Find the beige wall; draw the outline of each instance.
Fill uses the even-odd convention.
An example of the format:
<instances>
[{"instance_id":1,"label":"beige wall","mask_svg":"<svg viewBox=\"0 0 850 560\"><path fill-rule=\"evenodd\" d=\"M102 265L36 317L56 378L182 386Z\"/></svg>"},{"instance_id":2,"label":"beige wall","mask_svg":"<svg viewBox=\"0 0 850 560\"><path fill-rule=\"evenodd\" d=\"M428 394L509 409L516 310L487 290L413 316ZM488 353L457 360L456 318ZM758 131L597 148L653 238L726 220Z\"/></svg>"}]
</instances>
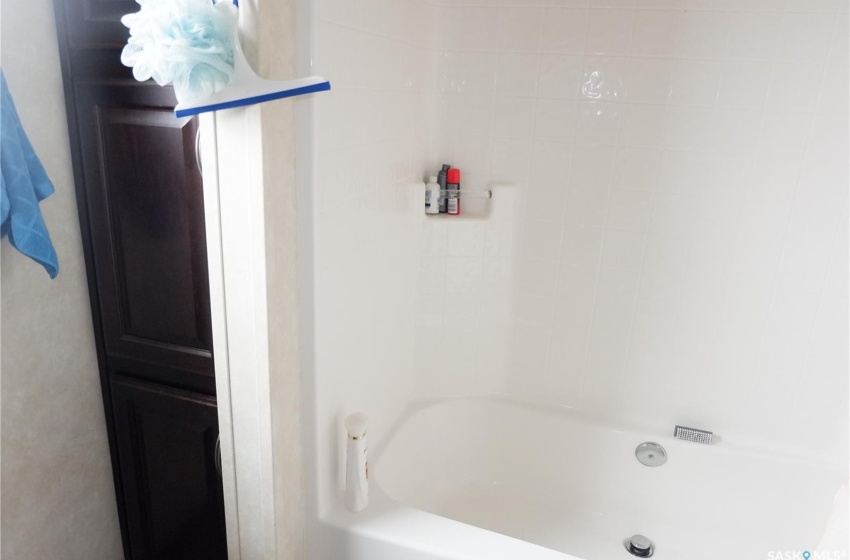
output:
<instances>
[{"instance_id":1,"label":"beige wall","mask_svg":"<svg viewBox=\"0 0 850 560\"><path fill-rule=\"evenodd\" d=\"M53 282L39 265L15 251L6 239L1 242L2 341L0 345L0 373L2 377L2 457L0 463L2 482L2 554L4 558L34 560L106 560L122 558L122 552L100 390L74 190L52 4L51 0L2 0L2 66L25 128L57 191L41 205L59 257L60 274Z\"/></svg>"}]
</instances>

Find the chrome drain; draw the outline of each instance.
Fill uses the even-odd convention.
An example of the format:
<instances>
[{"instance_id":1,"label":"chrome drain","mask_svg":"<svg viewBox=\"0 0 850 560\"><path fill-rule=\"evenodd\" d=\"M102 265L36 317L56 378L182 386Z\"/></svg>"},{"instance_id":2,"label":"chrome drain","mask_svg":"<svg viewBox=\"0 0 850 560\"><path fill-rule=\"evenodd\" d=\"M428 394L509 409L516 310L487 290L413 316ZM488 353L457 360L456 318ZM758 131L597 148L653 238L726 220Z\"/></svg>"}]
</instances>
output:
<instances>
[{"instance_id":1,"label":"chrome drain","mask_svg":"<svg viewBox=\"0 0 850 560\"><path fill-rule=\"evenodd\" d=\"M635 449L635 455L640 463L646 466L653 467L661 466L666 462L667 458L666 452L662 446L654 442L643 442Z\"/></svg>"},{"instance_id":2,"label":"chrome drain","mask_svg":"<svg viewBox=\"0 0 850 560\"><path fill-rule=\"evenodd\" d=\"M651 541L646 537L639 534L634 534L626 543L626 550L634 556L642 558L647 558L652 556L654 552L654 548Z\"/></svg>"}]
</instances>

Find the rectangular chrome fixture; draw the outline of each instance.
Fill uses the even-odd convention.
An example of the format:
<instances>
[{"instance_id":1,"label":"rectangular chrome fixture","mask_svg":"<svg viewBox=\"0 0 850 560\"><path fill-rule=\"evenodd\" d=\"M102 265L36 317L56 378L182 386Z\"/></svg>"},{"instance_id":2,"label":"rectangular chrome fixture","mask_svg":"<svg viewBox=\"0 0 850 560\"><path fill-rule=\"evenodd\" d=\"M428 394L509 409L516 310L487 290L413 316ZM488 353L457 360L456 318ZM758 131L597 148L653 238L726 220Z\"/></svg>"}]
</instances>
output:
<instances>
[{"instance_id":1,"label":"rectangular chrome fixture","mask_svg":"<svg viewBox=\"0 0 850 560\"><path fill-rule=\"evenodd\" d=\"M674 437L684 440L699 443L708 444L712 444L713 433L708 431L691 428L677 425L674 430Z\"/></svg>"}]
</instances>

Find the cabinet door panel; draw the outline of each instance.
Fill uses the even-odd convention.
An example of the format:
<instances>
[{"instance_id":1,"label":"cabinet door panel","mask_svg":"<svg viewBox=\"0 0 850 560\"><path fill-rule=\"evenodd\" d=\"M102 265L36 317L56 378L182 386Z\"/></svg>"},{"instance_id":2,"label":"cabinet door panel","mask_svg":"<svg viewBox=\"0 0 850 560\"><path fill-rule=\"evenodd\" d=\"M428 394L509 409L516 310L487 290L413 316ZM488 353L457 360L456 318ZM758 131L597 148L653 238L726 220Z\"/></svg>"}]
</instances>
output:
<instances>
[{"instance_id":1,"label":"cabinet door panel","mask_svg":"<svg viewBox=\"0 0 850 560\"><path fill-rule=\"evenodd\" d=\"M129 36L129 30L121 24L120 20L123 15L139 11L139 5L133 0L56 0L57 8L62 7L68 23L69 39L71 47L75 49L114 49L121 48Z\"/></svg>"},{"instance_id":2,"label":"cabinet door panel","mask_svg":"<svg viewBox=\"0 0 850 560\"><path fill-rule=\"evenodd\" d=\"M137 381L117 375L112 377L112 395L117 444L121 465L121 477L125 495L130 545L134 560L217 560L226 558L223 495L215 458L218 430L215 398L155 384Z\"/></svg>"},{"instance_id":3,"label":"cabinet door panel","mask_svg":"<svg viewBox=\"0 0 850 560\"><path fill-rule=\"evenodd\" d=\"M202 181L195 158L196 119L175 119L168 97L150 87L86 83L78 86L77 107L88 204L105 343L108 356L164 366L178 370L177 376L196 378L177 382L183 386L208 392L214 391Z\"/></svg>"}]
</instances>

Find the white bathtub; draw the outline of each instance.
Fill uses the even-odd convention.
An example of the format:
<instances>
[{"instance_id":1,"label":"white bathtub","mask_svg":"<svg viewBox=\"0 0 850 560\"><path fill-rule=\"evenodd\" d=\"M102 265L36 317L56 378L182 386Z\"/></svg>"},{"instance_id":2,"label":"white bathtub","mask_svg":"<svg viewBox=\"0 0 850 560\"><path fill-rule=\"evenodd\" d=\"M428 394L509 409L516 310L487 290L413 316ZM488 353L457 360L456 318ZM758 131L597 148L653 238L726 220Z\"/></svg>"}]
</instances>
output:
<instances>
[{"instance_id":1,"label":"white bathtub","mask_svg":"<svg viewBox=\"0 0 850 560\"><path fill-rule=\"evenodd\" d=\"M800 552L810 550L814 559L833 560L847 557L846 500L846 472L828 463L738 448L724 442L708 445L680 441L666 435L648 434L589 420L575 411L539 408L500 399L463 399L416 406L401 420L383 446L375 450L371 466L372 503L367 511L356 515L339 508L323 520L328 533L321 556L330 560L430 560L434 559L543 560L629 560L623 541L636 532L649 537L656 546L655 560L679 560L801 558ZM634 456L635 446L648 439L662 444L668 453L667 464L652 468L641 465Z\"/></svg>"}]
</instances>

